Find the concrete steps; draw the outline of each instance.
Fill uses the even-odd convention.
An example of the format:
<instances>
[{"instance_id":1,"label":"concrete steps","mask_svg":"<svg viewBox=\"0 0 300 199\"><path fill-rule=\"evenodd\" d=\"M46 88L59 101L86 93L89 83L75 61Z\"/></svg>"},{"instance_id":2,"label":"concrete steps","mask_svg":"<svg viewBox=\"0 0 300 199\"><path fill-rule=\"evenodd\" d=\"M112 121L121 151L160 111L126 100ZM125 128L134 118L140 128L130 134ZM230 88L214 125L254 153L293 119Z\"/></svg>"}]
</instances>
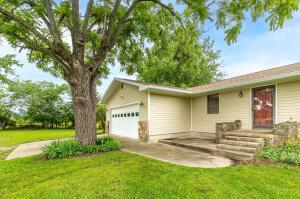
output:
<instances>
[{"instance_id":1,"label":"concrete steps","mask_svg":"<svg viewBox=\"0 0 300 199\"><path fill-rule=\"evenodd\" d=\"M233 131L224 133L224 139L219 142L221 143L216 144L215 141L207 139L205 135L201 140L200 138L178 139L167 139L161 140L158 142L165 144L177 146L199 151L207 152L216 155L224 156L235 160L244 161L253 159L259 151L265 144L265 140L273 139L274 136L268 131L258 131L245 130L241 131Z\"/></svg>"},{"instance_id":2,"label":"concrete steps","mask_svg":"<svg viewBox=\"0 0 300 199\"><path fill-rule=\"evenodd\" d=\"M219 150L214 154L230 158L236 160L241 161L245 161L253 159L255 156L255 154L251 153L242 152L238 151L226 150L223 149Z\"/></svg>"},{"instance_id":3,"label":"concrete steps","mask_svg":"<svg viewBox=\"0 0 300 199\"><path fill-rule=\"evenodd\" d=\"M259 138L247 137L231 136L225 136L225 140L233 140L240 141L251 142L264 143L264 138Z\"/></svg>"},{"instance_id":4,"label":"concrete steps","mask_svg":"<svg viewBox=\"0 0 300 199\"><path fill-rule=\"evenodd\" d=\"M223 135L226 136L234 136L243 137L258 138L273 139L274 137L275 136L269 133L262 132L250 131L231 131L229 132L224 132Z\"/></svg>"},{"instance_id":5,"label":"concrete steps","mask_svg":"<svg viewBox=\"0 0 300 199\"><path fill-rule=\"evenodd\" d=\"M233 145L225 144L218 144L217 147L219 149L221 149L233 151L238 151L239 153L239 151L247 153L251 153L256 154L257 150L257 148L255 147L246 147Z\"/></svg>"},{"instance_id":6,"label":"concrete steps","mask_svg":"<svg viewBox=\"0 0 300 199\"><path fill-rule=\"evenodd\" d=\"M225 140L221 140L220 144L227 145L235 146L246 147L257 148L261 147L262 144L260 142L246 141L230 140L223 139Z\"/></svg>"},{"instance_id":7,"label":"concrete steps","mask_svg":"<svg viewBox=\"0 0 300 199\"><path fill-rule=\"evenodd\" d=\"M218 149L223 149L225 154L227 153L232 155L234 156L233 158L238 160L253 159L259 151L264 145L265 144L265 140L270 140L274 138L274 136L270 130L261 130L257 131L253 130L239 130L237 131L232 131L223 133L224 137L217 146ZM241 152L246 154L238 154L235 152Z\"/></svg>"}]
</instances>

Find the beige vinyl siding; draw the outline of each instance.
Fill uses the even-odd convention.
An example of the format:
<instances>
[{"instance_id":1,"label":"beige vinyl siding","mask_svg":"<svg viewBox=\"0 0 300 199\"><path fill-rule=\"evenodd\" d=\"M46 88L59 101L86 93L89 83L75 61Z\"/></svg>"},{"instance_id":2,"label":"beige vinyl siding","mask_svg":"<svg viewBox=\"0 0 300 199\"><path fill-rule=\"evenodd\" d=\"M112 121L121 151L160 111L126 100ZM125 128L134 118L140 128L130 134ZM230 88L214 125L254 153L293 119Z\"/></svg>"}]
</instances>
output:
<instances>
[{"instance_id":1,"label":"beige vinyl siding","mask_svg":"<svg viewBox=\"0 0 300 199\"><path fill-rule=\"evenodd\" d=\"M251 115L252 117L251 108L251 89L243 89L244 93L244 97L239 97L239 91L225 92L219 94L219 114L207 114L207 95L204 96L192 98L192 130L199 132L206 132L215 133L215 129L216 123L221 122L238 120L238 119L242 120L243 129L252 129L251 120L252 122Z\"/></svg>"},{"instance_id":2,"label":"beige vinyl siding","mask_svg":"<svg viewBox=\"0 0 300 199\"><path fill-rule=\"evenodd\" d=\"M141 106L139 106L139 120L142 121L147 121L148 115L148 94L145 92L139 92L138 87L126 84L123 84L123 90L119 87L118 89L109 100L107 104L107 108L109 109L131 104L135 103L139 103L141 102L144 104ZM109 117L106 119L109 120Z\"/></svg>"},{"instance_id":3,"label":"beige vinyl siding","mask_svg":"<svg viewBox=\"0 0 300 199\"><path fill-rule=\"evenodd\" d=\"M170 96L158 95L150 94L150 117L149 121L150 125L150 136L155 135L159 135L177 133L190 131L191 127L191 119L190 121L191 107L190 98L186 98Z\"/></svg>"},{"instance_id":4,"label":"beige vinyl siding","mask_svg":"<svg viewBox=\"0 0 300 199\"><path fill-rule=\"evenodd\" d=\"M290 118L295 121L300 121L300 81L295 82L278 84L277 87L277 123L284 122L290 120Z\"/></svg>"}]
</instances>

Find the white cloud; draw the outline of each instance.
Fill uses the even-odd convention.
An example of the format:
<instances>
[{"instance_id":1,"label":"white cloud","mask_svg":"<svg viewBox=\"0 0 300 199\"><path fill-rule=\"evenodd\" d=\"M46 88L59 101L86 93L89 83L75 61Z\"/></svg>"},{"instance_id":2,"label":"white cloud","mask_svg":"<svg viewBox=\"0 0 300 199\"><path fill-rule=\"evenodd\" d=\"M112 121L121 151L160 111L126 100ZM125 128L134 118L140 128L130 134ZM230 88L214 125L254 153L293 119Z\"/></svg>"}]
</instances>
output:
<instances>
[{"instance_id":1,"label":"white cloud","mask_svg":"<svg viewBox=\"0 0 300 199\"><path fill-rule=\"evenodd\" d=\"M222 54L223 65L222 70L225 71L229 78L230 77L240 75L276 67L293 63L300 61L300 36L299 21L300 17L298 16L287 23L283 29L278 30L275 32L268 31L257 35L241 35L237 43L231 46L224 47Z\"/></svg>"}]
</instances>

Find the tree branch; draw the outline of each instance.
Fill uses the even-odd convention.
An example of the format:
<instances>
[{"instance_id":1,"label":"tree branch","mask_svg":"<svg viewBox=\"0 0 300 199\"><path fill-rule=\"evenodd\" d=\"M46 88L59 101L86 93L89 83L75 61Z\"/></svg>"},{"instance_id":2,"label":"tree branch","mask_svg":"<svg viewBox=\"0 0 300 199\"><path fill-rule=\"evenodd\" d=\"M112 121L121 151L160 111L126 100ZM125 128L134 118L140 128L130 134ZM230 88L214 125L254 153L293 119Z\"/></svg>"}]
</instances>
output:
<instances>
[{"instance_id":1,"label":"tree branch","mask_svg":"<svg viewBox=\"0 0 300 199\"><path fill-rule=\"evenodd\" d=\"M94 2L94 0L89 0L85 14L83 22L82 33L84 39L86 39L86 36L88 31L88 27L91 10L93 6Z\"/></svg>"},{"instance_id":2,"label":"tree branch","mask_svg":"<svg viewBox=\"0 0 300 199\"><path fill-rule=\"evenodd\" d=\"M36 44L33 43L27 40L26 39L16 35L15 37L22 43L26 45L24 46L19 46L17 47L23 48L27 48L27 49L39 51L52 57L57 61L62 64L63 68L65 68L65 70L69 70L70 66L69 68L68 62L67 64L63 59L64 58L59 57L59 55L58 55L50 49L40 47L40 45Z\"/></svg>"},{"instance_id":3,"label":"tree branch","mask_svg":"<svg viewBox=\"0 0 300 199\"><path fill-rule=\"evenodd\" d=\"M142 1L146 1L155 3L159 5L163 8L167 10L167 12L168 10L170 14L176 18L177 18L177 19L183 27L185 27L180 17L181 16L178 16L176 12L175 12L173 8L169 7L169 6L164 4L159 0L140 0Z\"/></svg>"},{"instance_id":4,"label":"tree branch","mask_svg":"<svg viewBox=\"0 0 300 199\"><path fill-rule=\"evenodd\" d=\"M0 13L1 13L6 16L9 17L16 22L22 26L26 29L28 30L38 38L44 42L44 43L50 47L51 47L51 42L38 31L32 26L26 22L15 15L6 10L1 7L0 8Z\"/></svg>"},{"instance_id":5,"label":"tree branch","mask_svg":"<svg viewBox=\"0 0 300 199\"><path fill-rule=\"evenodd\" d=\"M103 38L105 38L102 43L99 51L97 54L89 64L89 67L92 67L94 72L98 69L97 68L100 64L105 58L108 52L113 46L112 44L116 42L111 42L116 40L118 39L113 39L112 41L112 36L108 37L107 35ZM127 19L130 15L135 7L141 0L134 0L133 2L125 13L117 24L116 27L118 27L118 28L115 34L114 38L117 38L118 36L122 31L122 29Z\"/></svg>"},{"instance_id":6,"label":"tree branch","mask_svg":"<svg viewBox=\"0 0 300 199\"><path fill-rule=\"evenodd\" d=\"M121 2L121 0L116 0L112 13L109 20L107 35L108 38L111 36L113 24L115 22L115 18L119 7Z\"/></svg>"},{"instance_id":7,"label":"tree branch","mask_svg":"<svg viewBox=\"0 0 300 199\"><path fill-rule=\"evenodd\" d=\"M124 26L128 18L137 4L143 0L134 0L134 1L131 5L127 10L120 20L117 24L117 26L116 24L117 29L114 35L111 36L107 38L109 43L108 45L112 47L111 44L115 43L113 41L118 39L119 36L122 32Z\"/></svg>"},{"instance_id":8,"label":"tree branch","mask_svg":"<svg viewBox=\"0 0 300 199\"><path fill-rule=\"evenodd\" d=\"M80 45L82 45L82 41L80 28L80 24L79 7L79 1L77 0L70 0L71 2L72 10L72 14L71 18L72 22L72 29L71 33L72 37L73 47L74 52L77 53L79 44Z\"/></svg>"},{"instance_id":9,"label":"tree branch","mask_svg":"<svg viewBox=\"0 0 300 199\"><path fill-rule=\"evenodd\" d=\"M168 10L171 15L177 18L177 19L181 24L184 28L184 24L183 24L181 19L172 8L164 4L158 0L135 0L118 23L117 26L118 28L116 32L113 36L113 38L109 38L109 45L113 46L115 44L123 30L125 24L127 20L134 8L138 3L143 1L146 2L151 2L155 3L159 5L163 8Z\"/></svg>"},{"instance_id":10,"label":"tree branch","mask_svg":"<svg viewBox=\"0 0 300 199\"><path fill-rule=\"evenodd\" d=\"M46 8L46 12L49 24L50 31L54 37L54 39L60 42L61 42L60 32L58 30L53 12L52 5L50 0L44 0L44 4Z\"/></svg>"},{"instance_id":11,"label":"tree branch","mask_svg":"<svg viewBox=\"0 0 300 199\"><path fill-rule=\"evenodd\" d=\"M107 54L107 50L108 51L113 48L119 38L120 34L121 34L126 23L127 22L130 15L136 6L141 2L152 2L157 4L168 11L172 16L176 17L183 27L185 27L184 26L181 19L174 10L170 7L164 4L158 0L134 0L125 13L121 18L116 25L116 30L114 34L108 35L101 45L100 51L91 62L90 64L93 68L99 66L99 62L100 62L104 59ZM109 21L112 22L113 24L113 21ZM116 4L118 3L117 1Z\"/></svg>"},{"instance_id":12,"label":"tree branch","mask_svg":"<svg viewBox=\"0 0 300 199\"><path fill-rule=\"evenodd\" d=\"M104 14L103 25L102 32L102 36L105 37L107 28L107 12L108 14L107 10L108 12L107 0L104 0L105 13Z\"/></svg>"}]
</instances>

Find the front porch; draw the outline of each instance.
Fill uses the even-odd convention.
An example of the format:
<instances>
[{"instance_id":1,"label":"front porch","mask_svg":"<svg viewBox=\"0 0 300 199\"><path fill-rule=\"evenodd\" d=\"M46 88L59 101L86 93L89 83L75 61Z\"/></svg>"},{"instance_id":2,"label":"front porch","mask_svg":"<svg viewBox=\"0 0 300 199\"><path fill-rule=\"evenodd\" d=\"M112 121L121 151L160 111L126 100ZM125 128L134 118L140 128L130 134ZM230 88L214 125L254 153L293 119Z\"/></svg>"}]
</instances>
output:
<instances>
[{"instance_id":1,"label":"front porch","mask_svg":"<svg viewBox=\"0 0 300 199\"><path fill-rule=\"evenodd\" d=\"M265 131L251 130L232 130L234 131L223 132L223 137L220 141L217 137L211 137L183 138L179 138L163 139L159 141L161 143L186 148L193 150L207 152L213 154L231 158L232 159L240 161L252 160L255 156L264 145L267 142L274 138L272 131L263 130Z\"/></svg>"}]
</instances>

